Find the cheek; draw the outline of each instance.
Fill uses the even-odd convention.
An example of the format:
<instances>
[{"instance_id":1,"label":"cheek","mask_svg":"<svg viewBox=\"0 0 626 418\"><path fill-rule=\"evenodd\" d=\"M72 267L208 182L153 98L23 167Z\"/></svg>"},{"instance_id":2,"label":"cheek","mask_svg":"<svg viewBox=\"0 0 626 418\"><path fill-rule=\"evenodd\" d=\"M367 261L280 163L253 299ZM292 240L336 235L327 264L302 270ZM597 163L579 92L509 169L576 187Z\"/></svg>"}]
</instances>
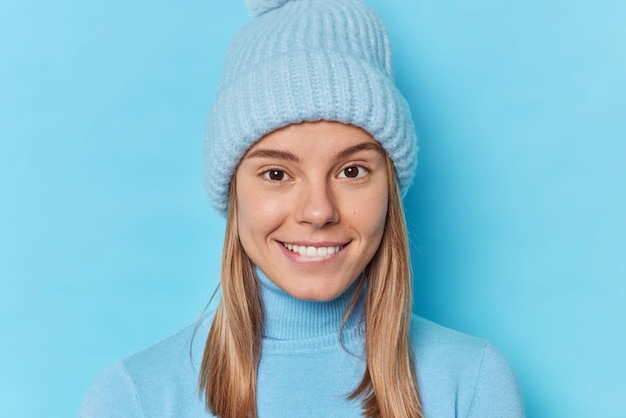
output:
<instances>
[{"instance_id":1,"label":"cheek","mask_svg":"<svg viewBox=\"0 0 626 418\"><path fill-rule=\"evenodd\" d=\"M270 232L279 224L284 206L274 199L270 199L264 194L260 192L254 187L238 187L236 196L237 200L237 218L240 237L242 241L246 241Z\"/></svg>"},{"instance_id":2,"label":"cheek","mask_svg":"<svg viewBox=\"0 0 626 418\"><path fill-rule=\"evenodd\" d=\"M379 242L382 238L383 233L385 226L387 217L388 205L388 198L386 194L385 194L384 198L380 201L378 203L375 210L372 211L371 218L371 224L373 229L373 233L377 238Z\"/></svg>"},{"instance_id":3,"label":"cheek","mask_svg":"<svg viewBox=\"0 0 626 418\"><path fill-rule=\"evenodd\" d=\"M255 206L255 201L254 196L244 182L239 179L238 180L236 191L237 215L237 225L239 238L247 253L248 252L251 238L254 234L254 229L257 225L253 221L257 209Z\"/></svg>"},{"instance_id":4,"label":"cheek","mask_svg":"<svg viewBox=\"0 0 626 418\"><path fill-rule=\"evenodd\" d=\"M357 201L353 200L350 203L350 208L348 212L350 215L349 228L354 229L363 237L372 240L368 245L377 247L383 234L386 222L388 206L388 198L387 193L380 193L378 198L373 200L370 195L366 199Z\"/></svg>"}]
</instances>

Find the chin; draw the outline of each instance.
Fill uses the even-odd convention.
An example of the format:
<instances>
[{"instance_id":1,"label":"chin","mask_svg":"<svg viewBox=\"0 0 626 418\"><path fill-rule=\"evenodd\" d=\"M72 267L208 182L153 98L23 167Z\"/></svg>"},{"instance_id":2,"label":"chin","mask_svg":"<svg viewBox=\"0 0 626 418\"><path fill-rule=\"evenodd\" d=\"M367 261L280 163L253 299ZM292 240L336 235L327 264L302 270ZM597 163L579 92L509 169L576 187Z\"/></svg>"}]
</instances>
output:
<instances>
[{"instance_id":1,"label":"chin","mask_svg":"<svg viewBox=\"0 0 626 418\"><path fill-rule=\"evenodd\" d=\"M297 294L292 296L296 298L304 301L317 302L323 302L330 301L334 299L341 294L328 294L320 292L309 292L307 293Z\"/></svg>"},{"instance_id":2,"label":"chin","mask_svg":"<svg viewBox=\"0 0 626 418\"><path fill-rule=\"evenodd\" d=\"M338 287L325 285L325 286L318 283L312 286L303 285L298 287L285 288L284 291L293 297L301 300L308 301L321 302L330 301L342 295L353 282L353 281L344 286Z\"/></svg>"}]
</instances>

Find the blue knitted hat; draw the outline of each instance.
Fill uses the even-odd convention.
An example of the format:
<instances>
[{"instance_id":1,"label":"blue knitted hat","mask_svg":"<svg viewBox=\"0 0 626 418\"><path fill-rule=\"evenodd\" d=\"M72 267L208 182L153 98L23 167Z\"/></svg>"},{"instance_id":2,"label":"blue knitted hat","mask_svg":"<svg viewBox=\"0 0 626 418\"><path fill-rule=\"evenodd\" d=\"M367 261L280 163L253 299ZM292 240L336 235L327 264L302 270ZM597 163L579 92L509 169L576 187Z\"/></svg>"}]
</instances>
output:
<instances>
[{"instance_id":1,"label":"blue knitted hat","mask_svg":"<svg viewBox=\"0 0 626 418\"><path fill-rule=\"evenodd\" d=\"M239 162L249 148L266 134L293 123L326 120L355 125L365 130L383 146L393 162L402 195L406 192L412 180L417 161L417 144L409 108L405 100L394 85L389 44L385 28L375 13L358 0L246 0L254 17L234 38L227 53L224 73L208 118L205 154L205 181L211 203L221 215L227 212L229 186Z\"/></svg>"}]
</instances>

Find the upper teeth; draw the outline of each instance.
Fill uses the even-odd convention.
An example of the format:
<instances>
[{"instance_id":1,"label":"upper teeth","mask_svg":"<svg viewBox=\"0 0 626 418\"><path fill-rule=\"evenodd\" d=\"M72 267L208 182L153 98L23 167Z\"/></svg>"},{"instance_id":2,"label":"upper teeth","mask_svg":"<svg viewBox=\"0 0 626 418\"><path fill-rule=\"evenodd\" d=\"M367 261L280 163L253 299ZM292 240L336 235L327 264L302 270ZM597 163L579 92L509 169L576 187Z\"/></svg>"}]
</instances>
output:
<instances>
[{"instance_id":1,"label":"upper teeth","mask_svg":"<svg viewBox=\"0 0 626 418\"><path fill-rule=\"evenodd\" d=\"M314 256L324 257L325 256L334 254L340 250L341 246L316 247L312 246L303 246L292 244L286 243L282 243L286 248L301 255L313 257Z\"/></svg>"}]
</instances>

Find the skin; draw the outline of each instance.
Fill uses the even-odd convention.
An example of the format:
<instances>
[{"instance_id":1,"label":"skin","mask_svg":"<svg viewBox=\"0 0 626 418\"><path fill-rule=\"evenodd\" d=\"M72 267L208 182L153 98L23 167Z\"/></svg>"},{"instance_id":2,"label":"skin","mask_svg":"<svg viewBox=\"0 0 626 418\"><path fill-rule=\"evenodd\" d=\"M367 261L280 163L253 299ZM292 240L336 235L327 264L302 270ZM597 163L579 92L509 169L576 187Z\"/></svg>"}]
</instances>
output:
<instances>
[{"instance_id":1,"label":"skin","mask_svg":"<svg viewBox=\"0 0 626 418\"><path fill-rule=\"evenodd\" d=\"M277 286L292 296L302 300L323 301L334 299L345 291L355 280L373 257L380 244L385 226L388 201L388 185L385 154L379 144L367 133L360 128L335 122L322 121L290 125L268 134L251 147L243 158L236 172L236 188L238 231L241 243L248 256Z\"/></svg>"}]
</instances>

